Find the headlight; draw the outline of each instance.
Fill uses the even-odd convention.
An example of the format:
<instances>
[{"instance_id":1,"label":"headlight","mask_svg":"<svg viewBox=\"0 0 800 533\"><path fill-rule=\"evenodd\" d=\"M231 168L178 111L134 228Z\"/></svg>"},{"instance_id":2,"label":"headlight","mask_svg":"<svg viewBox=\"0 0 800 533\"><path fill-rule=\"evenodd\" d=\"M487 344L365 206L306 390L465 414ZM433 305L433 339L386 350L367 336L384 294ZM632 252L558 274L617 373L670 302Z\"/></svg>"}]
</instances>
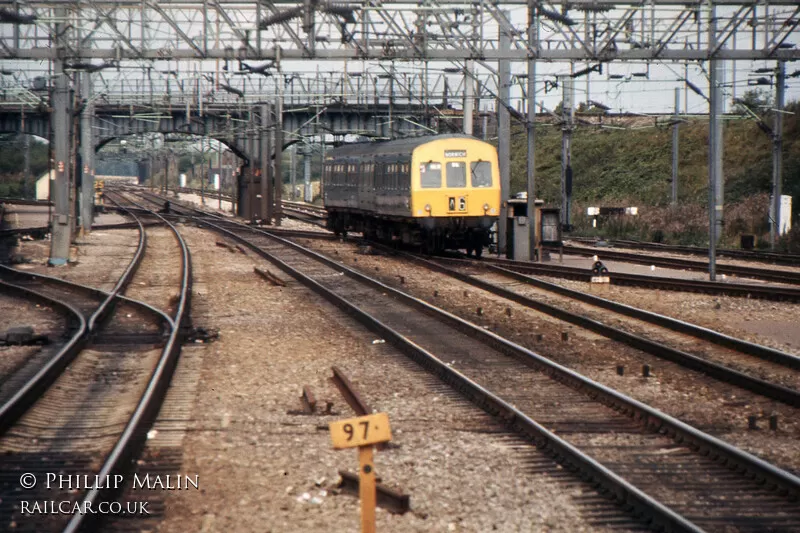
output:
<instances>
[{"instance_id":1,"label":"headlight","mask_svg":"<svg viewBox=\"0 0 800 533\"><path fill-rule=\"evenodd\" d=\"M426 204L424 208L426 212L430 212L431 210L431 206L430 204Z\"/></svg>"},{"instance_id":2,"label":"headlight","mask_svg":"<svg viewBox=\"0 0 800 533\"><path fill-rule=\"evenodd\" d=\"M485 203L483 207L484 212L485 211L487 211L491 208L490 207L488 203Z\"/></svg>"}]
</instances>

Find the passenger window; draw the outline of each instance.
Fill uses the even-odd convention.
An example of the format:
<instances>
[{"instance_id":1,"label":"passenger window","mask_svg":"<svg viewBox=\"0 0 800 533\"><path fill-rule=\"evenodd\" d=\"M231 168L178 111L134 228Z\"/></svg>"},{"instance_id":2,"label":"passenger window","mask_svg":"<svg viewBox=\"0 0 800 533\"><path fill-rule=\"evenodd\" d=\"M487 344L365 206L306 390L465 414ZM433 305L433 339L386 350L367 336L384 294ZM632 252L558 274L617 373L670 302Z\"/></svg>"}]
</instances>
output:
<instances>
[{"instance_id":1,"label":"passenger window","mask_svg":"<svg viewBox=\"0 0 800 533\"><path fill-rule=\"evenodd\" d=\"M446 180L448 188L461 188L466 187L466 166L464 162L448 162L447 165Z\"/></svg>"},{"instance_id":2,"label":"passenger window","mask_svg":"<svg viewBox=\"0 0 800 533\"><path fill-rule=\"evenodd\" d=\"M430 162L428 163L424 163L420 165L420 179L422 188L437 188L441 187L441 163Z\"/></svg>"},{"instance_id":3,"label":"passenger window","mask_svg":"<svg viewBox=\"0 0 800 533\"><path fill-rule=\"evenodd\" d=\"M491 163L487 161L471 162L471 185L475 188L486 188L492 186L492 172Z\"/></svg>"}]
</instances>

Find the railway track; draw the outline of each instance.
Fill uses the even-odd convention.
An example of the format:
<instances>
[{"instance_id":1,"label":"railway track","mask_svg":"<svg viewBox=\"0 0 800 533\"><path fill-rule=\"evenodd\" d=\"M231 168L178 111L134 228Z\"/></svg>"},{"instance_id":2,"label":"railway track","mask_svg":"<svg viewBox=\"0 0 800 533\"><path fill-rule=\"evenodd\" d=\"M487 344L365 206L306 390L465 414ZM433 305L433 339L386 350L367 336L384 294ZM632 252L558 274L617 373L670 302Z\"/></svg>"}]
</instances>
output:
<instances>
[{"instance_id":1,"label":"railway track","mask_svg":"<svg viewBox=\"0 0 800 533\"><path fill-rule=\"evenodd\" d=\"M326 227L327 213L325 209L321 207L309 204L296 202L283 201L282 206L283 212L286 216L324 228Z\"/></svg>"},{"instance_id":2,"label":"railway track","mask_svg":"<svg viewBox=\"0 0 800 533\"><path fill-rule=\"evenodd\" d=\"M0 197L0 204L18 205L39 206L46 206L53 205L52 202L45 200L35 200L16 198Z\"/></svg>"},{"instance_id":3,"label":"railway track","mask_svg":"<svg viewBox=\"0 0 800 533\"><path fill-rule=\"evenodd\" d=\"M442 259L433 260L413 254L398 251L372 242L372 246L433 271L450 277L500 297L601 335L661 359L667 360L720 381L734 385L793 407L800 407L800 357L771 348L741 340L706 328L578 291L499 267L458 260L457 266L447 266ZM519 283L546 291L555 296L541 297L525 294ZM593 306L595 312L571 309L569 299ZM692 338L681 337L679 342L663 332L664 328ZM625 322L626 327L612 326L613 322ZM631 325L629 318L637 320L641 324Z\"/></svg>"},{"instance_id":4,"label":"railway track","mask_svg":"<svg viewBox=\"0 0 800 533\"><path fill-rule=\"evenodd\" d=\"M800 288L768 285L758 285L746 283L734 283L729 280L716 282L695 280L689 280L647 275L610 272L608 276L611 284L625 286L642 287L653 289L719 295L775 301L800 302ZM485 256L480 260L486 264L499 266L525 274L536 276L547 276L589 282L593 276L592 270L544 263L533 263L525 261L518 261ZM324 227L319 218L306 214L296 217L300 220L307 221L312 218L312 223ZM183 211L186 216L217 216L200 210ZM154 205L162 206L164 198L142 191L149 196ZM335 236L325 237L321 234L308 235L309 238L320 238L339 239ZM320 214L324 212L323 208L315 207ZM281 231L274 227L272 231ZM294 214L286 212L290 217Z\"/></svg>"},{"instance_id":5,"label":"railway track","mask_svg":"<svg viewBox=\"0 0 800 533\"><path fill-rule=\"evenodd\" d=\"M54 278L27 273L12 273L45 290L64 293L62 297L75 298L75 291L87 293L108 304L107 311L92 313L75 344L68 369L62 372L64 362L55 364L47 379L52 385L25 382L29 393L18 392L2 408L0 450L0 517L4 528L19 531L79 531L96 526L97 515L76 513L71 516L46 513L22 516L22 506L49 501L63 501L97 510L100 503L113 501L121 487L113 484L46 487L47 474L107 480L126 473L145 441L147 431L158 409L179 353L183 326L187 320L191 278L188 250L176 230L174 234L181 254L180 283L172 317L151 305L120 295L133 278L142 279L143 273L137 269L142 260L146 240L144 228L140 225L140 240L133 260L113 290L107 293ZM20 486L21 474L33 474L38 482L35 488L26 491ZM87 300L75 307L78 317L90 312L94 303Z\"/></svg>"},{"instance_id":6,"label":"railway track","mask_svg":"<svg viewBox=\"0 0 800 533\"><path fill-rule=\"evenodd\" d=\"M50 231L50 226L38 226L34 227L0 229L0 239L20 235L31 235L35 238L44 238ZM106 231L113 230L138 229L138 222L124 222L126 223L104 224L92 225L92 231ZM153 225L160 225L160 222L150 221L143 221L142 224L145 227Z\"/></svg>"},{"instance_id":7,"label":"railway track","mask_svg":"<svg viewBox=\"0 0 800 533\"><path fill-rule=\"evenodd\" d=\"M704 262L672 258L667 258L613 251L606 248L589 248L573 246L565 246L563 252L592 257L596 255L602 259L631 262L640 264L707 272L708 264ZM722 274L752 278L786 284L800 284L800 273L732 265L717 264L717 271ZM324 221L328 217L325 208L304 203L283 201L284 211L297 219L324 227ZM775 263L793 265L800 264L800 257L782 256L778 254L740 254L730 250L722 254L743 259L767 261ZM743 287L739 284L727 284L726 290L728 294L753 294L752 288L747 292L747 286ZM717 288L712 290L712 283L697 282L682 285L682 287L690 287L698 291L721 290ZM772 287L758 292L769 293L781 297L780 288ZM620 282L633 283L636 278L632 276L617 276ZM789 297L794 298L800 296L800 291L791 289ZM657 276L647 276L649 283Z\"/></svg>"},{"instance_id":8,"label":"railway track","mask_svg":"<svg viewBox=\"0 0 800 533\"><path fill-rule=\"evenodd\" d=\"M534 353L327 258L268 232L229 221L215 221L205 218L200 223L248 247L264 257L353 316L488 411L496 415L573 470L591 481L654 527L665 527L677 531L698 531L704 528L738 527L741 532L800 527L800 513L787 503L800 492L800 479L617 392L589 380Z\"/></svg>"},{"instance_id":9,"label":"railway track","mask_svg":"<svg viewBox=\"0 0 800 533\"><path fill-rule=\"evenodd\" d=\"M443 259L431 261L412 254L402 253L376 243L370 243L390 253L398 253L424 266L500 296L595 332L660 358L668 360L690 369L704 373L712 377L793 406L800 406L800 395L791 376L779 376L786 368L800 370L800 358L771 348L744 341L681 321L575 291L504 268L480 262L448 260L458 266L453 268L442 265ZM733 367L714 361L712 356L688 353L680 348L653 341L641 334L637 335L594 319L567 311L561 307L546 304L463 272L465 268L476 265L488 269L491 273L590 304L638 320L700 339L733 352ZM772 362L772 372L764 372L762 361ZM302 237L305 235L286 233L286 237ZM691 350L702 354L704 349Z\"/></svg>"},{"instance_id":10,"label":"railway track","mask_svg":"<svg viewBox=\"0 0 800 533\"><path fill-rule=\"evenodd\" d=\"M716 252L718 257L726 257L745 260L787 265L800 265L800 255L751 250L718 248ZM607 244L615 248L623 248L647 250L661 252L708 256L709 250L703 247L693 246L670 245L641 241L620 239L608 240ZM570 237L570 240L591 246L599 241L595 238Z\"/></svg>"},{"instance_id":11,"label":"railway track","mask_svg":"<svg viewBox=\"0 0 800 533\"><path fill-rule=\"evenodd\" d=\"M229 194L223 193L216 191L205 189L191 188L187 187L177 188L176 191L178 193L183 193L196 194L208 199L221 199L225 201L233 201L233 197Z\"/></svg>"},{"instance_id":12,"label":"railway track","mask_svg":"<svg viewBox=\"0 0 800 533\"><path fill-rule=\"evenodd\" d=\"M800 289L766 287L755 290L749 285L726 283L724 289L712 282L705 282L677 280L658 281L665 279L657 276L642 276L626 274L616 274L614 283L620 284L637 285L645 283L656 284L667 290L682 290L763 298L767 299L800 301ZM572 254L591 257L596 255L602 259L619 261L704 272L708 272L708 263L690 260L620 252L603 248L571 246L565 246L562 251ZM717 264L717 271L722 274L752 278L786 284L800 284L800 273L731 265ZM301 221L324 227L327 214L325 208L302 202L293 202L283 200L281 205L285 215ZM795 256L757 252L749 253L737 250L721 250L719 255L742 259L771 262L777 264L800 265L800 256ZM700 248L662 245L632 241L613 241L625 245L643 249L698 254L703 253L707 254L707 250ZM184 188L178 190L201 194L201 190ZM210 199L218 196L204 193ZM222 198L230 200L229 195ZM588 277L584 270L583 276Z\"/></svg>"},{"instance_id":13,"label":"railway track","mask_svg":"<svg viewBox=\"0 0 800 533\"><path fill-rule=\"evenodd\" d=\"M663 257L610 250L606 248L593 248L574 246L563 246L564 253L588 257L596 256L601 260L613 260L645 265L652 265L662 267L704 272L708 272L709 267L707 262ZM800 272L774 270L716 263L716 271L721 274L752 278L779 283L792 284L800 284Z\"/></svg>"},{"instance_id":14,"label":"railway track","mask_svg":"<svg viewBox=\"0 0 800 533\"><path fill-rule=\"evenodd\" d=\"M55 355L43 354L33 360L13 376L4 380L4 386L11 382L19 382L19 388L10 385L5 403L0 408L0 434L9 427L52 382L88 341L87 336L96 332L117 304L117 297L129 284L141 262L146 244L146 237L143 227L139 226L139 236L137 246L132 258L109 293L88 286L64 282L59 279L25 272L0 265L0 276L5 280L5 286L18 294L26 294L49 302L63 309L69 310L83 325Z\"/></svg>"},{"instance_id":15,"label":"railway track","mask_svg":"<svg viewBox=\"0 0 800 533\"><path fill-rule=\"evenodd\" d=\"M742 283L733 283L728 280L711 282L616 272L607 273L610 284L625 286L642 287L653 289L721 295L777 301L800 302L800 288L781 286L758 285ZM490 257L482 257L481 262L488 265L494 265L525 274L537 276L547 276L589 282L594 274L588 269L541 263L535 263Z\"/></svg>"},{"instance_id":16,"label":"railway track","mask_svg":"<svg viewBox=\"0 0 800 533\"><path fill-rule=\"evenodd\" d=\"M282 200L281 205L284 214L288 217L324 227L324 221L327 217L327 213L324 207L314 205L303 202L297 202ZM178 188L175 192L196 194L208 199L215 199L220 198L226 201L233 201L232 196L227 194L221 194L195 188Z\"/></svg>"}]
</instances>

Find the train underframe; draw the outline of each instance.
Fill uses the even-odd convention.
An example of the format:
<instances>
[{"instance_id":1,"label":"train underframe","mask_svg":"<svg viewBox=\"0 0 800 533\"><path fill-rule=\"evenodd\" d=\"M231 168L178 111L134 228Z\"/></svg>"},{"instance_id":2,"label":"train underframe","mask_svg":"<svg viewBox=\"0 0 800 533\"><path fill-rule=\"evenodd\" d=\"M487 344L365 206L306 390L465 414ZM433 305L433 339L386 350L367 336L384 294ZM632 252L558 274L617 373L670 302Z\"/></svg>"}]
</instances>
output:
<instances>
[{"instance_id":1,"label":"train underframe","mask_svg":"<svg viewBox=\"0 0 800 533\"><path fill-rule=\"evenodd\" d=\"M327 228L337 235L344 235L348 232L361 232L365 238L391 244L401 244L418 247L425 253L434 254L449 250L466 249L468 255L481 256L484 248L491 244L491 228L497 217L431 217L421 218L378 216L368 213L328 209Z\"/></svg>"}]
</instances>

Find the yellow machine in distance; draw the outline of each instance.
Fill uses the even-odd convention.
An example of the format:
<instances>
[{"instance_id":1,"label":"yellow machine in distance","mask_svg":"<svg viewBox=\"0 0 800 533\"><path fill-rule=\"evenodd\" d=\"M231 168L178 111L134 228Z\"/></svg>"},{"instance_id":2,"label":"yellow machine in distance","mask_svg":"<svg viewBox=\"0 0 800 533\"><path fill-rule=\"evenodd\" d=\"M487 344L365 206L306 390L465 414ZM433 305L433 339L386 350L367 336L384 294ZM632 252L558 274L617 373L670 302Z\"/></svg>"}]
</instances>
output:
<instances>
[{"instance_id":1,"label":"yellow machine in distance","mask_svg":"<svg viewBox=\"0 0 800 533\"><path fill-rule=\"evenodd\" d=\"M104 180L94 180L94 204L96 208L102 208L103 202Z\"/></svg>"}]
</instances>

